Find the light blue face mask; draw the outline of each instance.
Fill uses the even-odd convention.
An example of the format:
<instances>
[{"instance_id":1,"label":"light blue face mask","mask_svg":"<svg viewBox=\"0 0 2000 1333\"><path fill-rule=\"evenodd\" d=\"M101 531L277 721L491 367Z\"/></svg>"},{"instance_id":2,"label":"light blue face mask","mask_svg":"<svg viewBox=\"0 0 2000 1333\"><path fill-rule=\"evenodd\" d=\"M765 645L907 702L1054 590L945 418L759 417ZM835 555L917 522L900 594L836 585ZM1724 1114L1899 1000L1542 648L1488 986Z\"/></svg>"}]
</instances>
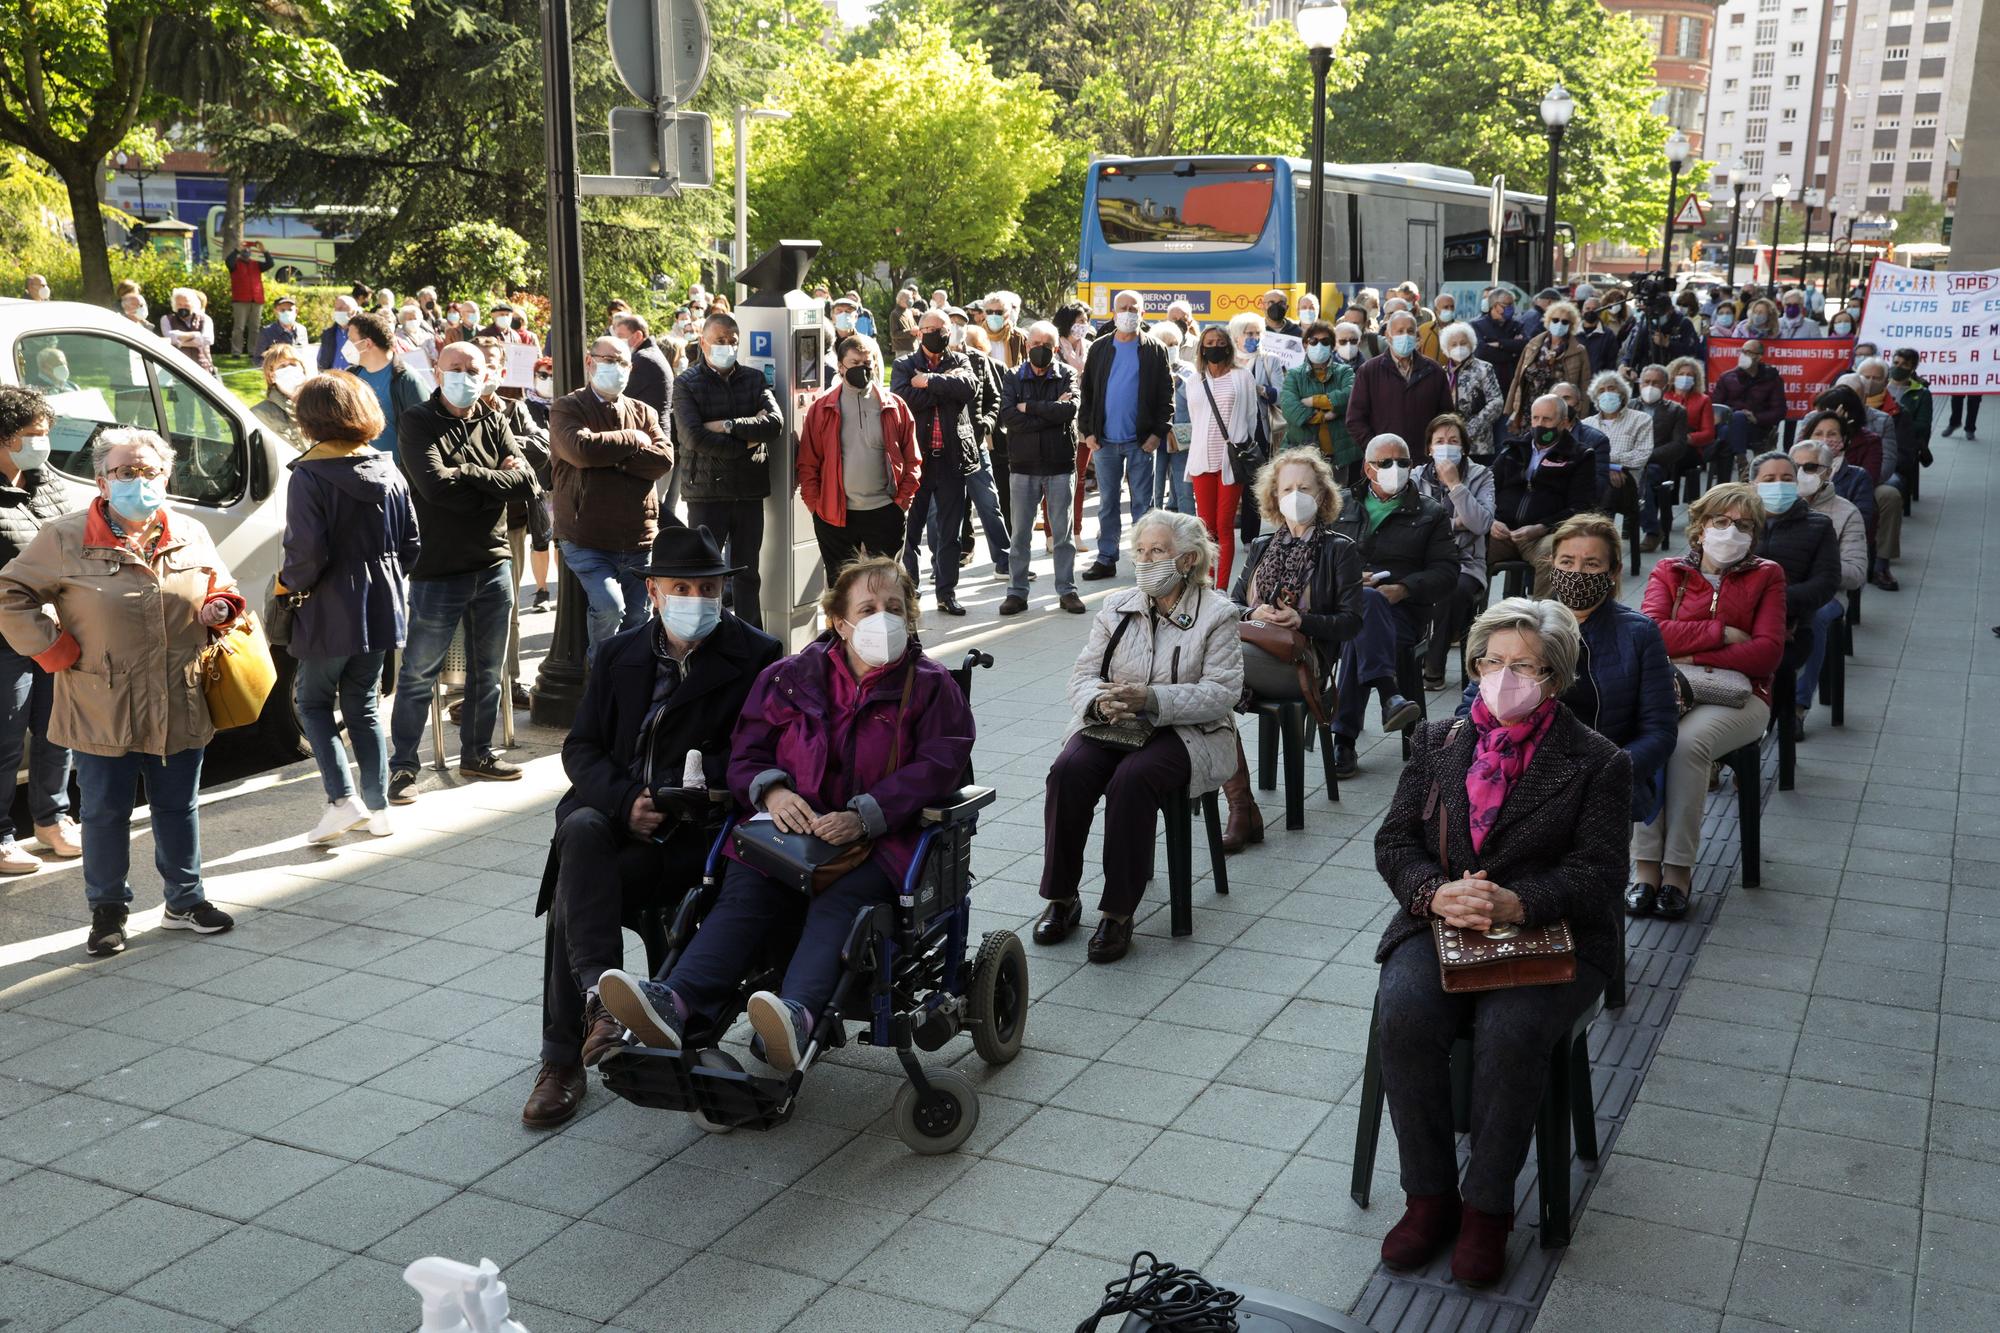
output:
<instances>
[{"instance_id":1,"label":"light blue face mask","mask_svg":"<svg viewBox=\"0 0 2000 1333\"><path fill-rule=\"evenodd\" d=\"M985 320L987 326L991 331L998 332L1005 327L1006 316L1002 314L988 313Z\"/></svg>"},{"instance_id":2,"label":"light blue face mask","mask_svg":"<svg viewBox=\"0 0 2000 1333\"><path fill-rule=\"evenodd\" d=\"M448 403L461 410L467 410L477 403L482 394L482 376L464 371L444 371L440 385L440 392Z\"/></svg>"},{"instance_id":3,"label":"light blue face mask","mask_svg":"<svg viewBox=\"0 0 2000 1333\"><path fill-rule=\"evenodd\" d=\"M603 396L615 398L623 393L630 376L629 368L613 363L600 363L594 367L592 379L593 385Z\"/></svg>"},{"instance_id":4,"label":"light blue face mask","mask_svg":"<svg viewBox=\"0 0 2000 1333\"><path fill-rule=\"evenodd\" d=\"M1792 507L1798 496L1798 489L1795 482L1781 480L1757 483L1758 494L1766 509L1775 514L1784 513Z\"/></svg>"},{"instance_id":5,"label":"light blue face mask","mask_svg":"<svg viewBox=\"0 0 2000 1333\"><path fill-rule=\"evenodd\" d=\"M1305 352L1308 361L1315 365L1323 365L1330 361L1333 349L1329 344L1318 342L1306 345Z\"/></svg>"},{"instance_id":6,"label":"light blue face mask","mask_svg":"<svg viewBox=\"0 0 2000 1333\"><path fill-rule=\"evenodd\" d=\"M1407 358L1413 354L1417 345L1417 337L1413 334L1406 333L1393 336L1390 340L1391 349L1397 356Z\"/></svg>"},{"instance_id":7,"label":"light blue face mask","mask_svg":"<svg viewBox=\"0 0 2000 1333\"><path fill-rule=\"evenodd\" d=\"M1569 321L1551 321L1548 325L1549 332L1556 337L1564 337L1569 333L1571 327Z\"/></svg>"},{"instance_id":8,"label":"light blue face mask","mask_svg":"<svg viewBox=\"0 0 2000 1333\"><path fill-rule=\"evenodd\" d=\"M1605 416L1615 415L1623 409L1625 401L1622 395L1609 391L1597 395L1596 402L1601 414Z\"/></svg>"},{"instance_id":9,"label":"light blue face mask","mask_svg":"<svg viewBox=\"0 0 2000 1333\"><path fill-rule=\"evenodd\" d=\"M684 642L696 642L703 639L714 630L719 623L722 611L720 598L668 596L660 604L661 619L670 635Z\"/></svg>"},{"instance_id":10,"label":"light blue face mask","mask_svg":"<svg viewBox=\"0 0 2000 1333\"><path fill-rule=\"evenodd\" d=\"M711 366L717 370L726 372L734 368L737 362L738 350L735 345L717 344L706 348L705 354Z\"/></svg>"},{"instance_id":11,"label":"light blue face mask","mask_svg":"<svg viewBox=\"0 0 2000 1333\"><path fill-rule=\"evenodd\" d=\"M118 514L133 521L143 523L149 521L164 504L167 498L166 479L162 478L111 479L108 483L108 502Z\"/></svg>"}]
</instances>

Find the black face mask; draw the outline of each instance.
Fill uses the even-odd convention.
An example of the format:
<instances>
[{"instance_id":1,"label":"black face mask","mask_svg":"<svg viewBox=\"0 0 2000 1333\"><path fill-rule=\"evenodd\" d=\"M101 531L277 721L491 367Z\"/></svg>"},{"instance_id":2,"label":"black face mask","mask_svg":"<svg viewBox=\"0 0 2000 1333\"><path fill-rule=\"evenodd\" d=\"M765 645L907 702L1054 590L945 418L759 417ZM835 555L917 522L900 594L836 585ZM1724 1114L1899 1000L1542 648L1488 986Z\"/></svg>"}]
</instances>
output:
<instances>
[{"instance_id":1,"label":"black face mask","mask_svg":"<svg viewBox=\"0 0 2000 1333\"><path fill-rule=\"evenodd\" d=\"M1029 349L1028 358L1031 364L1038 369L1046 368L1051 362L1053 357L1053 350L1045 346L1037 346Z\"/></svg>"},{"instance_id":2,"label":"black face mask","mask_svg":"<svg viewBox=\"0 0 2000 1333\"><path fill-rule=\"evenodd\" d=\"M922 344L925 350L934 355L941 355L946 351L949 345L948 335L939 330L931 330L924 333L922 337Z\"/></svg>"},{"instance_id":3,"label":"black face mask","mask_svg":"<svg viewBox=\"0 0 2000 1333\"><path fill-rule=\"evenodd\" d=\"M865 365L848 367L843 374L845 381L857 391L865 391L870 383L871 375L870 368Z\"/></svg>"},{"instance_id":4,"label":"black face mask","mask_svg":"<svg viewBox=\"0 0 2000 1333\"><path fill-rule=\"evenodd\" d=\"M1233 360L1233 351L1229 346L1207 345L1202 348L1201 354L1204 361L1211 364L1225 364Z\"/></svg>"},{"instance_id":5,"label":"black face mask","mask_svg":"<svg viewBox=\"0 0 2000 1333\"><path fill-rule=\"evenodd\" d=\"M1538 443L1546 447L1552 445L1557 441L1559 433L1556 429L1548 428L1537 429L1534 437Z\"/></svg>"},{"instance_id":6,"label":"black face mask","mask_svg":"<svg viewBox=\"0 0 2000 1333\"><path fill-rule=\"evenodd\" d=\"M1280 300L1272 303L1266 308L1270 318L1275 321L1282 321L1285 317L1289 308L1287 301Z\"/></svg>"},{"instance_id":7,"label":"black face mask","mask_svg":"<svg viewBox=\"0 0 2000 1333\"><path fill-rule=\"evenodd\" d=\"M1889 374L1890 379L1900 383L1907 382L1912 379L1914 372L1912 368L1900 365L1896 365L1890 369Z\"/></svg>"}]
</instances>

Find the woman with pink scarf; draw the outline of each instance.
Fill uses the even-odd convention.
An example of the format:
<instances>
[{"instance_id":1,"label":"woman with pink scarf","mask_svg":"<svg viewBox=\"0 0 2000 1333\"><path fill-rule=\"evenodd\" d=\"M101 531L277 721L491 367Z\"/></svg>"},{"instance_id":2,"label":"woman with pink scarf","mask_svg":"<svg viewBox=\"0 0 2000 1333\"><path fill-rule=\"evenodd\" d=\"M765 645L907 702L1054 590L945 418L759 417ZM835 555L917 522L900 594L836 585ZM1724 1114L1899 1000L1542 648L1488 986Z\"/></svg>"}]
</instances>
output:
<instances>
[{"instance_id":1,"label":"woman with pink scarf","mask_svg":"<svg viewBox=\"0 0 2000 1333\"><path fill-rule=\"evenodd\" d=\"M1578 677L1581 636L1574 614L1559 602L1510 597L1475 619L1465 645L1480 690L1467 718L1423 724L1375 843L1378 866L1399 906L1375 952L1382 969L1376 1006L1382 1078L1398 1142L1407 1210L1382 1243L1383 1261L1394 1270L1421 1268L1453 1242L1452 1273L1462 1285L1483 1286L1500 1280L1514 1208L1514 1185L1533 1137L1553 1045L1597 999L1619 967L1622 939L1621 896L1628 867L1631 769L1625 752L1583 723L1561 700ZM1576 955L1573 981L1448 994L1443 987L1432 923L1439 920L1465 934L1567 922ZM1450 1052L1461 1031L1473 1033L1472 1153L1461 1183L1456 1159Z\"/></svg>"}]
</instances>

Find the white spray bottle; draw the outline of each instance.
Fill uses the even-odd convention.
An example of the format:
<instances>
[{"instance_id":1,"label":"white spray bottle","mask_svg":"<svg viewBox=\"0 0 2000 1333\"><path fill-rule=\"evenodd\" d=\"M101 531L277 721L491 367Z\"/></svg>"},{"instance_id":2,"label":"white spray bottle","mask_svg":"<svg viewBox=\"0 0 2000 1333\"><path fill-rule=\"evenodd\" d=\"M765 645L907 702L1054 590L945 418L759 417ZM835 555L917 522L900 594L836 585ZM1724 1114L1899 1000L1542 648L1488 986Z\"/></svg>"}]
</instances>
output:
<instances>
[{"instance_id":1,"label":"white spray bottle","mask_svg":"<svg viewBox=\"0 0 2000 1333\"><path fill-rule=\"evenodd\" d=\"M476 1267L446 1258L433 1256L416 1260L404 1269L403 1280L420 1294L424 1306L420 1333L528 1333L524 1326L511 1319L506 1285L499 1280L497 1266L486 1258Z\"/></svg>"}]
</instances>

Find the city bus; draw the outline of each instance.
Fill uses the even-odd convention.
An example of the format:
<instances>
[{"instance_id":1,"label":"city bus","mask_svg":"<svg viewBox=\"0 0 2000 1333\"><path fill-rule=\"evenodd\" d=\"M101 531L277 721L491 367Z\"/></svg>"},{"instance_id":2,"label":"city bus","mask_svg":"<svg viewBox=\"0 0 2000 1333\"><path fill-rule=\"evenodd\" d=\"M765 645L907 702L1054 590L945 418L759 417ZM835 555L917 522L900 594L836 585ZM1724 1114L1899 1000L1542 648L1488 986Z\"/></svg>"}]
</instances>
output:
<instances>
[{"instance_id":1,"label":"city bus","mask_svg":"<svg viewBox=\"0 0 2000 1333\"><path fill-rule=\"evenodd\" d=\"M366 208L275 208L259 212L253 205L244 218L244 241L259 241L276 265L270 276L284 282L312 281L331 278L340 254L354 238L374 210ZM218 204L207 211L204 237L208 255L219 262L228 251L224 239L226 207Z\"/></svg>"},{"instance_id":2,"label":"city bus","mask_svg":"<svg viewBox=\"0 0 2000 1333\"><path fill-rule=\"evenodd\" d=\"M1090 164L1084 190L1077 297L1102 317L1118 290L1140 290L1150 317L1161 317L1169 301L1185 299L1204 322L1261 309L1261 297L1272 288L1287 291L1294 310L1305 290L1311 163L1282 155L1102 158ZM1542 282L1544 196L1481 185L1466 171L1424 164L1327 165L1324 176L1321 309L1331 315L1364 286L1383 290L1406 279L1416 282L1427 299L1446 289L1458 296L1461 310L1473 313L1481 290L1497 282L1521 297Z\"/></svg>"}]
</instances>

